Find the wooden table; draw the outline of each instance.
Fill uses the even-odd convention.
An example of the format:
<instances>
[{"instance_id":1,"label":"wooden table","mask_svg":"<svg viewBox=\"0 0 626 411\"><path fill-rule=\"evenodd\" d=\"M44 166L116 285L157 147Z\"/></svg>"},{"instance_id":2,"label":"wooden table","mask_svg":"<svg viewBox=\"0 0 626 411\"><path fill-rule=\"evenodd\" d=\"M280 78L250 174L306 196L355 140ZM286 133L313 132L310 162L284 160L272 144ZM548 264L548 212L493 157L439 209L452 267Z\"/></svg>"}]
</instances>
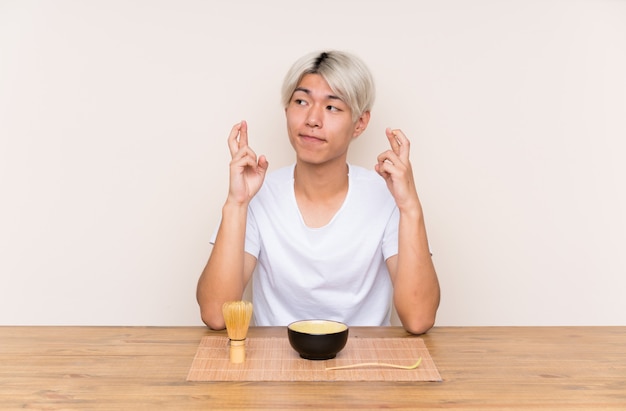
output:
<instances>
[{"instance_id":1,"label":"wooden table","mask_svg":"<svg viewBox=\"0 0 626 411\"><path fill-rule=\"evenodd\" d=\"M281 382L227 382L215 383L186 382L186 376L201 338L214 332L198 327L0 327L0 409L46 409L192 410L253 408L270 410L285 409L355 409L360 408L486 410L626 410L626 327L436 327L423 337L444 382L395 383L367 382ZM409 336L399 327L353 327L350 335L388 337ZM251 328L250 337L285 335L285 329L272 327Z\"/></svg>"}]
</instances>

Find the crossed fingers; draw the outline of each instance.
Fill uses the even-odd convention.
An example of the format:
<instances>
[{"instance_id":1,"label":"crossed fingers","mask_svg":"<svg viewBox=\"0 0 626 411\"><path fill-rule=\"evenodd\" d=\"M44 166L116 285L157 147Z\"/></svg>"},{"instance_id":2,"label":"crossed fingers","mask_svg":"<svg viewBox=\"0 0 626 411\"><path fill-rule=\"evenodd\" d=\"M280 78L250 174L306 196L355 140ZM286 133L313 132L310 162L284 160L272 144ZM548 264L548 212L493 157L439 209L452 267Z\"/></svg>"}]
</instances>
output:
<instances>
[{"instance_id":1,"label":"crossed fingers","mask_svg":"<svg viewBox=\"0 0 626 411\"><path fill-rule=\"evenodd\" d=\"M248 146L248 140L247 125L246 121L242 121L239 123L235 124L232 128L228 138L228 144L231 156L234 158L237 152L239 152L241 148Z\"/></svg>"},{"instance_id":2,"label":"crossed fingers","mask_svg":"<svg viewBox=\"0 0 626 411\"><path fill-rule=\"evenodd\" d=\"M410 143L408 139L404 133L400 129L396 129L386 128L386 135L390 143L391 148L394 154L404 161L409 159Z\"/></svg>"},{"instance_id":3,"label":"crossed fingers","mask_svg":"<svg viewBox=\"0 0 626 411\"><path fill-rule=\"evenodd\" d=\"M404 133L401 130L386 128L386 135L390 144L391 148L380 154L378 158L379 167L383 170L390 171L384 164L388 164L393 166L408 165L409 163L410 142Z\"/></svg>"}]
</instances>

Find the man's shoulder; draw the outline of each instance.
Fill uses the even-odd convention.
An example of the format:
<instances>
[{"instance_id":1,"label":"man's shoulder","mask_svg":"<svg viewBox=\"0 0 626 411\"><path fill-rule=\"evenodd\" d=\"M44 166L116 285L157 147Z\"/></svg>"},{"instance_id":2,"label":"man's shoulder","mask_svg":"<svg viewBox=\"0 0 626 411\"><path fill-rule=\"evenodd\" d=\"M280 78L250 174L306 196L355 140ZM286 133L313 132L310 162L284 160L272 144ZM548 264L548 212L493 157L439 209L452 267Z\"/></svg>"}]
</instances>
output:
<instances>
[{"instance_id":1,"label":"man's shoulder","mask_svg":"<svg viewBox=\"0 0 626 411\"><path fill-rule=\"evenodd\" d=\"M288 183L293 181L293 175L294 165L284 166L275 170L268 172L265 179L264 184L277 184Z\"/></svg>"},{"instance_id":2,"label":"man's shoulder","mask_svg":"<svg viewBox=\"0 0 626 411\"><path fill-rule=\"evenodd\" d=\"M373 170L368 169L361 166L356 165L352 164L349 164L349 174L355 178L364 179L373 179L377 177L380 178L380 176Z\"/></svg>"},{"instance_id":3,"label":"man's shoulder","mask_svg":"<svg viewBox=\"0 0 626 411\"><path fill-rule=\"evenodd\" d=\"M350 165L350 179L351 183L350 196L358 202L360 208L366 206L373 208L378 209L382 207L391 208L395 207L395 201L388 188L385 181L376 171L357 166Z\"/></svg>"},{"instance_id":4,"label":"man's shoulder","mask_svg":"<svg viewBox=\"0 0 626 411\"><path fill-rule=\"evenodd\" d=\"M252 200L251 204L261 202L275 202L283 199L287 197L286 195L293 187L293 171L294 165L286 166L268 172L261 188Z\"/></svg>"},{"instance_id":5,"label":"man's shoulder","mask_svg":"<svg viewBox=\"0 0 626 411\"><path fill-rule=\"evenodd\" d=\"M349 171L351 180L356 183L365 185L371 188L386 189L386 185L384 180L376 171L364 168L364 167L352 165L349 165Z\"/></svg>"}]
</instances>

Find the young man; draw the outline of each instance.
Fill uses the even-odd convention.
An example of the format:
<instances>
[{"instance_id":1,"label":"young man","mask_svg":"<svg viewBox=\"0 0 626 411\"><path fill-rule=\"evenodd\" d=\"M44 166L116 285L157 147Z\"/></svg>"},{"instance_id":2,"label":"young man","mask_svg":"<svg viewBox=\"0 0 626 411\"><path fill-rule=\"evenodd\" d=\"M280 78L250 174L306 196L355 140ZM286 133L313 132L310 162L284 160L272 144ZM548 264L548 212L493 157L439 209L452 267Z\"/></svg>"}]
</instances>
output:
<instances>
[{"instance_id":1,"label":"young man","mask_svg":"<svg viewBox=\"0 0 626 411\"><path fill-rule=\"evenodd\" d=\"M347 164L348 147L367 127L374 98L374 85L370 72L360 59L345 52L329 51L305 55L293 65L285 78L282 91L289 140L296 154L295 164L267 174L268 162L265 156L257 156L249 146L247 124L243 121L232 128L228 141L231 157L229 190L211 255L198 283L197 296L203 321L212 329L225 328L221 307L224 302L241 299L246 286L254 274L253 289L254 315L256 325L285 325L296 320L315 318L338 320L354 326L389 325L392 301L405 330L415 334L425 333L433 326L440 296L439 284L429 250L422 209L415 186L409 156L409 139L398 129L386 129L386 135L391 148L378 156L374 171Z\"/></svg>"}]
</instances>

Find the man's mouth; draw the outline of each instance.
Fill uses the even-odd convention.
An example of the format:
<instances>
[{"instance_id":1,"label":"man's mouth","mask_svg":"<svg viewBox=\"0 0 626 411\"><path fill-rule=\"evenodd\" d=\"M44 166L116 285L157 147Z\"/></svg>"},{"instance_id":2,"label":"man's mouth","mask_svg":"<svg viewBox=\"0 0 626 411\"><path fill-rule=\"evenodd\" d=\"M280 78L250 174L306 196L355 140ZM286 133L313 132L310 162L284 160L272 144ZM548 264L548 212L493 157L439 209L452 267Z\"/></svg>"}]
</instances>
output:
<instances>
[{"instance_id":1,"label":"man's mouth","mask_svg":"<svg viewBox=\"0 0 626 411\"><path fill-rule=\"evenodd\" d=\"M299 137L304 140L307 141L313 141L324 142L325 140L324 138L318 137L306 134L299 134Z\"/></svg>"}]
</instances>

